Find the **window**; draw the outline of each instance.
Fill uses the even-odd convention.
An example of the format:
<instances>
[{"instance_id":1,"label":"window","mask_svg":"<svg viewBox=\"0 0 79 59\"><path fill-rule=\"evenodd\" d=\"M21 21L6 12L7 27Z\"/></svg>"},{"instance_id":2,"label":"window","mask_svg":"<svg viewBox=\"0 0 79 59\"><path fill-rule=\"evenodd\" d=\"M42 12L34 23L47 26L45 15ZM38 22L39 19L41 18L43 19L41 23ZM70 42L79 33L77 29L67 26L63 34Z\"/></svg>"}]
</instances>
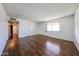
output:
<instances>
[{"instance_id":1,"label":"window","mask_svg":"<svg viewBox=\"0 0 79 59\"><path fill-rule=\"evenodd\" d=\"M58 22L54 22L50 23L47 23L47 31L60 31L60 23Z\"/></svg>"}]
</instances>

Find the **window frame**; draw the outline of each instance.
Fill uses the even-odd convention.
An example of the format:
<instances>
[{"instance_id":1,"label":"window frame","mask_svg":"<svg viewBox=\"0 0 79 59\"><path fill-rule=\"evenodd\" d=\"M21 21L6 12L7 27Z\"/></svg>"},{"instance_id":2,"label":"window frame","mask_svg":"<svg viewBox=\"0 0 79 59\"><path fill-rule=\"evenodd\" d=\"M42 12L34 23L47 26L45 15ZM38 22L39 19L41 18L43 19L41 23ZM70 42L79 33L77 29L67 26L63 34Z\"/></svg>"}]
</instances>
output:
<instances>
[{"instance_id":1,"label":"window frame","mask_svg":"<svg viewBox=\"0 0 79 59\"><path fill-rule=\"evenodd\" d=\"M56 22L46 22L46 32L60 32L60 22L58 21L54 21ZM59 24L59 31L55 31L51 30L53 31L48 31L47 29L48 23L55 23L58 22Z\"/></svg>"}]
</instances>

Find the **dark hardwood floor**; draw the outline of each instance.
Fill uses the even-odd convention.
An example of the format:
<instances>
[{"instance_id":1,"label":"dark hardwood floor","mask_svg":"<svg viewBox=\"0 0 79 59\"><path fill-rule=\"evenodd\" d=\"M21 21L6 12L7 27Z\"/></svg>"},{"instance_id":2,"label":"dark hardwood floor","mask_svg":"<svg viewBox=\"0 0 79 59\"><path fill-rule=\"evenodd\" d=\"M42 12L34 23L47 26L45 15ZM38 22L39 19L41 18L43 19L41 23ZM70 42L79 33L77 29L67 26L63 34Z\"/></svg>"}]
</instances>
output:
<instances>
[{"instance_id":1,"label":"dark hardwood floor","mask_svg":"<svg viewBox=\"0 0 79 59\"><path fill-rule=\"evenodd\" d=\"M12 56L78 56L79 54L73 42L71 42L63 40L50 37L42 35L41 35L37 34L39 35L27 36L29 37L20 38L19 41L15 42L20 44L17 44L17 48L12 50L12 52L12 54L9 54L10 51L11 53L11 51L7 50L8 49L7 44L8 46L9 42L7 43L5 48L2 54L2 56L7 56L5 55L9 56L7 55Z\"/></svg>"}]
</instances>

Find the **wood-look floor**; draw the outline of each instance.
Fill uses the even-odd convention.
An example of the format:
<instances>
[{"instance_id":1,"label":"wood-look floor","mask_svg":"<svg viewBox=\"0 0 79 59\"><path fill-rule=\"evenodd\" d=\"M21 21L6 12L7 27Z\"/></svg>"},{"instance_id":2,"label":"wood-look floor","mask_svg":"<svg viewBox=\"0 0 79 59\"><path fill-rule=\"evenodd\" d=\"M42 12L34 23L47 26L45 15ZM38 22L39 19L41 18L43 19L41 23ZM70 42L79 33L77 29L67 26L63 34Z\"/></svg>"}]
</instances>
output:
<instances>
[{"instance_id":1,"label":"wood-look floor","mask_svg":"<svg viewBox=\"0 0 79 59\"><path fill-rule=\"evenodd\" d=\"M71 42L63 40L50 37L42 35L37 34L39 35L27 36L29 37L20 38L18 42L15 43L18 43L19 41L19 45L17 45L18 50L14 49L12 50L14 50L12 56L78 56L79 54L73 42ZM11 54L7 54L10 52L7 50L7 44L2 54L2 56L10 55L11 57Z\"/></svg>"}]
</instances>

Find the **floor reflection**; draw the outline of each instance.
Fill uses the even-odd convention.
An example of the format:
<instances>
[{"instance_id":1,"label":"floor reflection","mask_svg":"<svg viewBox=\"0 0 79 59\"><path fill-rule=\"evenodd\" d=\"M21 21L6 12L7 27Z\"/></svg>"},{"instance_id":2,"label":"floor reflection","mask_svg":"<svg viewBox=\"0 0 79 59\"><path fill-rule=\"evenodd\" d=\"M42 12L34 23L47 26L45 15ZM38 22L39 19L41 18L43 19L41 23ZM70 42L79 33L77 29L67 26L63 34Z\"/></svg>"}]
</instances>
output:
<instances>
[{"instance_id":1,"label":"floor reflection","mask_svg":"<svg viewBox=\"0 0 79 59\"><path fill-rule=\"evenodd\" d=\"M14 38L16 39L8 40L8 41L4 50L2 54L2 56L79 56L79 53L75 46L73 42L65 41L66 40L61 40L53 38L51 40L51 37L49 37L41 35L31 35L33 36L25 37L20 39Z\"/></svg>"},{"instance_id":2,"label":"floor reflection","mask_svg":"<svg viewBox=\"0 0 79 59\"><path fill-rule=\"evenodd\" d=\"M46 49L47 49L58 55L59 53L60 55L60 46L56 44L52 43L49 41L47 41L46 44Z\"/></svg>"}]
</instances>

